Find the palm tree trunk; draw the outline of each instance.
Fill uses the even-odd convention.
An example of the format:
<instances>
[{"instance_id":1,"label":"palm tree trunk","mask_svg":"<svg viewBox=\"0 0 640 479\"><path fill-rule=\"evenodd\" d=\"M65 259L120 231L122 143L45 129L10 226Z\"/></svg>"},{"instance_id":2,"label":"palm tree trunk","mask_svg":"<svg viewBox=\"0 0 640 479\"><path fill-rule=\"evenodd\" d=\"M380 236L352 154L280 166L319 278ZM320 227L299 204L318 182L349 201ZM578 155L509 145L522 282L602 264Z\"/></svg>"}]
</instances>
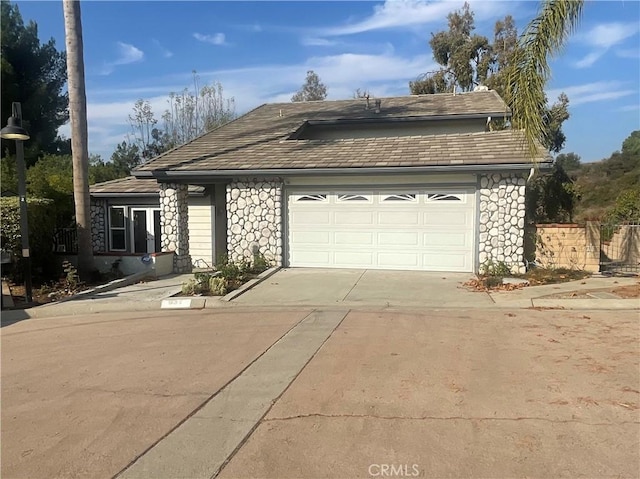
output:
<instances>
[{"instance_id":1,"label":"palm tree trunk","mask_svg":"<svg viewBox=\"0 0 640 479\"><path fill-rule=\"evenodd\" d=\"M89 167L87 117L82 34L81 13L79 0L63 0L63 4L67 58L68 86L71 129L71 140L73 164L73 173L74 195L78 243L78 271L81 279L86 281L90 273L95 270L91 237L91 227L88 165Z\"/></svg>"}]
</instances>

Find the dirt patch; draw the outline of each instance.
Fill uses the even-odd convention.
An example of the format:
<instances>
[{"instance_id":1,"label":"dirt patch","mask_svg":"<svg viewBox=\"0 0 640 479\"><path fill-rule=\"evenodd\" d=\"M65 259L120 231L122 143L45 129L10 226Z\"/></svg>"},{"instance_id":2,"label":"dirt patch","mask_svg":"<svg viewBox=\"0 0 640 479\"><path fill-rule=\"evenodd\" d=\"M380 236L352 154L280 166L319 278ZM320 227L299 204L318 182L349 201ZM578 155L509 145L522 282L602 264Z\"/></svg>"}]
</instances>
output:
<instances>
[{"instance_id":1,"label":"dirt patch","mask_svg":"<svg viewBox=\"0 0 640 479\"><path fill-rule=\"evenodd\" d=\"M610 292L624 299L631 299L640 298L640 282L636 283L637 284L627 286L623 286L612 289Z\"/></svg>"}]
</instances>

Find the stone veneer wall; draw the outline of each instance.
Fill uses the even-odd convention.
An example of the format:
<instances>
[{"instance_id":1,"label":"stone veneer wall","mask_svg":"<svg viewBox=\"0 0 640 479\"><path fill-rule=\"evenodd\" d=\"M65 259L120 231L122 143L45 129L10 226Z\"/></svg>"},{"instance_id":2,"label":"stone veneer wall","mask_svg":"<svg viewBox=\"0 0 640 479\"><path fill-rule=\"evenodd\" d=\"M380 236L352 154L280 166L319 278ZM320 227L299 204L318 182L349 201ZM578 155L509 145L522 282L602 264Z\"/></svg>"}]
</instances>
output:
<instances>
[{"instance_id":1,"label":"stone veneer wall","mask_svg":"<svg viewBox=\"0 0 640 479\"><path fill-rule=\"evenodd\" d=\"M170 183L160 183L160 189L159 193L160 203L161 225L162 232L161 237L161 244L162 252L174 251L174 273L181 273L190 272L192 267L189 251L188 210L188 185L184 184Z\"/></svg>"},{"instance_id":2,"label":"stone veneer wall","mask_svg":"<svg viewBox=\"0 0 640 479\"><path fill-rule=\"evenodd\" d=\"M91 228L91 235L93 252L103 252L107 251L106 236L107 223L106 222L106 200L102 199L97 199L91 198L90 206Z\"/></svg>"},{"instance_id":3,"label":"stone veneer wall","mask_svg":"<svg viewBox=\"0 0 640 479\"><path fill-rule=\"evenodd\" d=\"M278 266L282 266L282 180L275 178L266 179L240 178L226 186L227 220L227 246L229 258L233 261L252 258L256 250L268 260Z\"/></svg>"},{"instance_id":4,"label":"stone veneer wall","mask_svg":"<svg viewBox=\"0 0 640 479\"><path fill-rule=\"evenodd\" d=\"M525 195L525 178L519 174L497 174L480 175L480 210L479 233L479 261L480 269L487 261L504 262L510 266L513 273L525 273L524 256Z\"/></svg>"}]
</instances>

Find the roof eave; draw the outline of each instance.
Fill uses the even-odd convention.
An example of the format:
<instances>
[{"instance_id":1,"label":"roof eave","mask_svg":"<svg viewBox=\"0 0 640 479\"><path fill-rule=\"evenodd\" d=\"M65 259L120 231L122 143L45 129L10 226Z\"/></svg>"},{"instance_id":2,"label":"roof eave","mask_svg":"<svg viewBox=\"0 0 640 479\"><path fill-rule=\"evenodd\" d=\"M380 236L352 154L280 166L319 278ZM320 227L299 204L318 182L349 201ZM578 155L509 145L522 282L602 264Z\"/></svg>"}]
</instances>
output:
<instances>
[{"instance_id":1,"label":"roof eave","mask_svg":"<svg viewBox=\"0 0 640 479\"><path fill-rule=\"evenodd\" d=\"M551 168L551 163L548 159L535 164L530 162L526 163L476 164L450 165L406 166L384 167L325 168L285 168L257 169L193 170L170 170L136 171L135 176L141 178L154 178L159 181L178 180L182 182L197 180L201 182L205 179L227 178L253 176L262 177L285 176L348 175L377 174L404 174L409 173L452 172L514 171L529 170L536 166L541 169Z\"/></svg>"}]
</instances>

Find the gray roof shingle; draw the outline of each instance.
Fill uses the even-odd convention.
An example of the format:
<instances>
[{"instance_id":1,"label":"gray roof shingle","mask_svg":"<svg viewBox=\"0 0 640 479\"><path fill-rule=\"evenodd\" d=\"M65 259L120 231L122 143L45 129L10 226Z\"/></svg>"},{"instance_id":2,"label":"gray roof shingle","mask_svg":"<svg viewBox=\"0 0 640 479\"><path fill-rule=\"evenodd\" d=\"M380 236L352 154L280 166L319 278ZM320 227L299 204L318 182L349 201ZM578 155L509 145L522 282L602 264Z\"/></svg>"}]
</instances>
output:
<instances>
[{"instance_id":1,"label":"gray roof shingle","mask_svg":"<svg viewBox=\"0 0 640 479\"><path fill-rule=\"evenodd\" d=\"M294 169L402 166L509 164L528 163L528 158L524 151L521 133L510 131L433 135L321 140L288 139L307 120L344 120L410 118L477 115L489 116L510 115L508 107L495 91L456 94L417 95L382 99L380 114L375 112L374 101L370 100L371 108L366 110L364 99L271 104L263 105L231 122L161 155L134 170L135 175L145 176L157 171L212 172L226 170ZM546 161L548 155L541 150L538 161Z\"/></svg>"},{"instance_id":2,"label":"gray roof shingle","mask_svg":"<svg viewBox=\"0 0 640 479\"><path fill-rule=\"evenodd\" d=\"M109 196L116 195L120 196L124 195L137 196L159 195L159 183L154 179L135 178L133 175L128 177L122 178L95 184L90 186L90 194L94 196ZM192 185L189 185L189 194L201 195L204 191L204 187Z\"/></svg>"}]
</instances>

